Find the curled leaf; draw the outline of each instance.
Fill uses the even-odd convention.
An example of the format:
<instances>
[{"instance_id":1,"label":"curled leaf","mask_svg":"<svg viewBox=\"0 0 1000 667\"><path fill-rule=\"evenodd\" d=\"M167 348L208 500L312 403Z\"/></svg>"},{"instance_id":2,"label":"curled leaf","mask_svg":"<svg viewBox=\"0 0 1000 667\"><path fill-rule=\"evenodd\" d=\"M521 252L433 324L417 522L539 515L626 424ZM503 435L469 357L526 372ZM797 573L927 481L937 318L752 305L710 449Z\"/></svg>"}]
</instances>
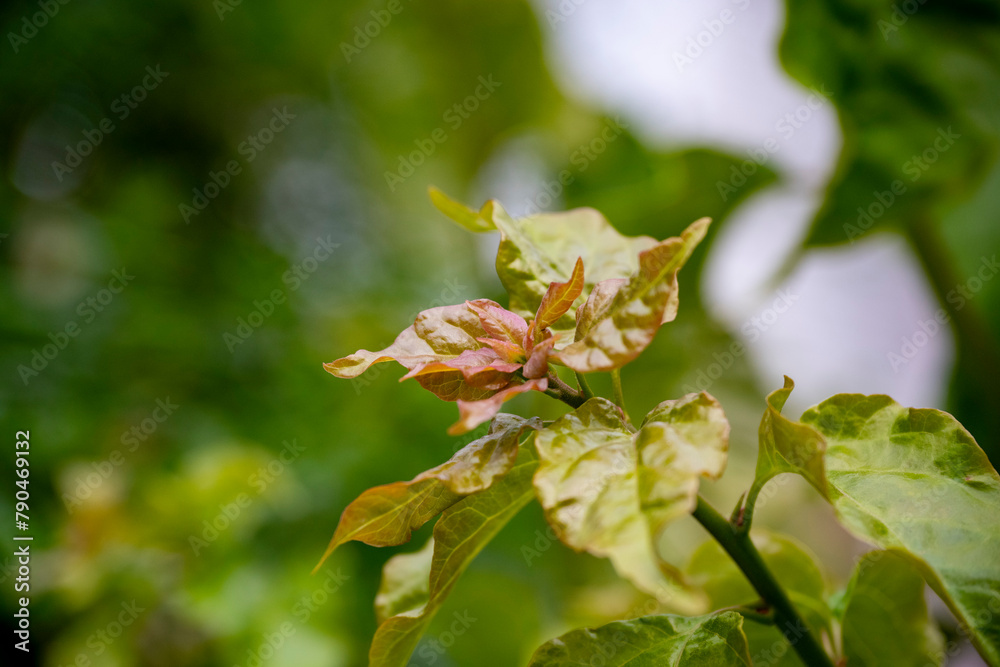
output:
<instances>
[{"instance_id":1,"label":"curled leaf","mask_svg":"<svg viewBox=\"0 0 1000 667\"><path fill-rule=\"evenodd\" d=\"M470 231L477 232L492 231L496 229L491 220L483 215L482 212L478 212L459 202L452 199L436 187L430 186L428 190L431 201L440 211L457 223Z\"/></svg>"},{"instance_id":2,"label":"curled leaf","mask_svg":"<svg viewBox=\"0 0 1000 667\"><path fill-rule=\"evenodd\" d=\"M472 401L458 400L460 419L448 429L448 435L459 435L467 432L488 420L498 413L503 403L513 398L518 394L533 390L544 391L548 388L548 383L546 378L528 380L520 384L514 384L483 399Z\"/></svg>"}]
</instances>

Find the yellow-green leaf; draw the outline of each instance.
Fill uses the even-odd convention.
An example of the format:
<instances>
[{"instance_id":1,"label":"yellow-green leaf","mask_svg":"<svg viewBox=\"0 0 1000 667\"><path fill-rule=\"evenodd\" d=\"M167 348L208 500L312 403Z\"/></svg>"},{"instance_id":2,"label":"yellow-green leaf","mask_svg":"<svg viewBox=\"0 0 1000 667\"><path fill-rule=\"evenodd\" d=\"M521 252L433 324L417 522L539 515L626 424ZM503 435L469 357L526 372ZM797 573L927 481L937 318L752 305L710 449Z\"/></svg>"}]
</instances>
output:
<instances>
[{"instance_id":1,"label":"yellow-green leaf","mask_svg":"<svg viewBox=\"0 0 1000 667\"><path fill-rule=\"evenodd\" d=\"M537 466L537 461L530 447L521 447L515 465L501 480L486 490L466 498L446 511L435 525L433 552L429 570L426 598L411 592L416 588L410 579L396 576L403 567L397 564L389 574L400 592L390 589L388 583L381 588L384 600L394 600L406 597L402 591L409 591L409 597L417 604L383 620L376 631L369 653L369 667L404 667L427 626L461 575L474 558L499 531L533 496L531 478ZM422 573L416 568L408 568L414 577ZM385 610L398 608L403 605L384 605Z\"/></svg>"},{"instance_id":2,"label":"yellow-green leaf","mask_svg":"<svg viewBox=\"0 0 1000 667\"><path fill-rule=\"evenodd\" d=\"M749 492L745 507L749 515L744 519L751 520L756 499L765 484L779 473L799 473L814 486L824 497L828 494L824 460L826 441L813 427L787 418L780 413L795 385L791 378L785 375L783 388L774 391L767 396L766 407L759 428L759 447L754 481Z\"/></svg>"},{"instance_id":3,"label":"yellow-green leaf","mask_svg":"<svg viewBox=\"0 0 1000 667\"><path fill-rule=\"evenodd\" d=\"M593 398L537 434L536 445L541 462L534 483L548 520L562 541L576 549L610 559L619 574L642 590L681 610L692 611L703 609L704 600L684 582L677 570L660 560L654 543L666 522L692 509L699 476L721 473L719 453L727 446L719 439L729 430L719 422L724 416L702 403L703 417L713 420L713 425L694 427L698 409L687 410L682 406L705 400L700 398L683 399L675 406L663 406L659 416L667 421L652 421L635 435L629 430L618 407L604 398ZM717 436L696 441L687 439L697 433L713 433Z\"/></svg>"},{"instance_id":4,"label":"yellow-green leaf","mask_svg":"<svg viewBox=\"0 0 1000 667\"><path fill-rule=\"evenodd\" d=\"M678 289L677 274L706 233L710 222L709 218L702 218L689 226L680 237L670 238L640 254L638 271L608 299L606 293L599 296L603 309L592 303L582 314L587 333L577 332L577 340L556 355L557 360L578 372L608 371L622 367L640 354L652 340L661 325L675 319L678 306Z\"/></svg>"},{"instance_id":5,"label":"yellow-green leaf","mask_svg":"<svg viewBox=\"0 0 1000 667\"><path fill-rule=\"evenodd\" d=\"M485 217L480 213L463 204L452 199L436 187L430 186L428 190L431 201L438 210L469 231L480 232L492 231L496 229L491 220Z\"/></svg>"},{"instance_id":6,"label":"yellow-green leaf","mask_svg":"<svg viewBox=\"0 0 1000 667\"><path fill-rule=\"evenodd\" d=\"M800 421L818 430L827 441L826 468L829 497L842 524L858 537L884 549L894 549L912 561L930 585L955 613L975 646L990 665L1000 665L1000 477L969 432L952 416L939 410L905 408L887 396L837 395L808 410Z\"/></svg>"},{"instance_id":7,"label":"yellow-green leaf","mask_svg":"<svg viewBox=\"0 0 1000 667\"><path fill-rule=\"evenodd\" d=\"M486 202L481 214L493 223L502 233L496 261L497 272L510 297L510 310L526 318L534 316L551 283L569 281L577 259L581 258L586 271L584 288L575 305L581 304L596 283L612 278L627 278L639 268L639 253L656 245L656 240L650 237L626 237L613 228L600 212L590 208L579 208L567 212L539 214L515 220L496 202ZM572 331L575 325L570 315L566 315L549 327L556 333Z\"/></svg>"},{"instance_id":8,"label":"yellow-green leaf","mask_svg":"<svg viewBox=\"0 0 1000 667\"><path fill-rule=\"evenodd\" d=\"M648 616L626 621L613 622L597 628L574 630L541 646L530 659L529 667L577 667L591 665L606 667L746 667L752 666L746 639L743 633L743 617L734 611L698 617L686 617L667 615Z\"/></svg>"}]
</instances>

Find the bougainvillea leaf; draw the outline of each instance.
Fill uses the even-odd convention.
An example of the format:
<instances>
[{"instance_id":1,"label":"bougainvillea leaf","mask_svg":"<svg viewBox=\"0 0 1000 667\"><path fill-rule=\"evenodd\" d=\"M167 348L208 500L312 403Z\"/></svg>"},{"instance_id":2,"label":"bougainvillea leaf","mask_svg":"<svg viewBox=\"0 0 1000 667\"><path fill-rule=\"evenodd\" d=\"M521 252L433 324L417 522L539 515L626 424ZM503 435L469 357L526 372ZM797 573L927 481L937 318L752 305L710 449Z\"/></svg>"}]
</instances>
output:
<instances>
[{"instance_id":1,"label":"bougainvillea leaf","mask_svg":"<svg viewBox=\"0 0 1000 667\"><path fill-rule=\"evenodd\" d=\"M584 338L598 320L597 318L604 313L620 290L629 281L624 278L615 278L602 281L596 284L585 302L577 309L575 336L574 340L578 341Z\"/></svg>"},{"instance_id":2,"label":"bougainvillea leaf","mask_svg":"<svg viewBox=\"0 0 1000 667\"><path fill-rule=\"evenodd\" d=\"M827 441L826 468L828 495L840 522L857 537L884 549L892 549L908 558L953 612L987 663L1000 666L1000 477L970 433L952 416L939 410L906 408L886 396L837 395L804 412L801 421L819 431Z\"/></svg>"},{"instance_id":3,"label":"bougainvillea leaf","mask_svg":"<svg viewBox=\"0 0 1000 667\"><path fill-rule=\"evenodd\" d=\"M654 539L662 525L651 526L649 515L643 511L643 499L640 489L640 477L646 477L644 484L666 494L663 487L676 473L665 467L647 468L637 455L636 441L650 440L660 435L667 425L656 421L647 433L632 434L618 407L604 398L593 398L538 433L535 440L540 462L534 485L549 522L561 540L572 548L610 559L619 574L642 590L679 609L696 611L703 608L704 600L685 583L678 572L658 557ZM658 466L669 457L650 456L650 464Z\"/></svg>"},{"instance_id":4,"label":"bougainvillea leaf","mask_svg":"<svg viewBox=\"0 0 1000 667\"><path fill-rule=\"evenodd\" d=\"M488 420L498 413L504 403L519 394L534 390L545 392L548 386L547 378L528 380L520 384L514 384L483 399L470 401L459 399L458 404L460 419L448 429L448 435L460 435L469 431Z\"/></svg>"},{"instance_id":5,"label":"bougainvillea leaf","mask_svg":"<svg viewBox=\"0 0 1000 667\"><path fill-rule=\"evenodd\" d=\"M783 388L773 391L767 398L767 404L759 428L759 448L754 481L751 491L751 503L767 481L781 473L798 473L811 483L822 495L827 495L824 455L827 446L824 437L814 427L786 418L781 412L794 386L794 381L785 375Z\"/></svg>"},{"instance_id":6,"label":"bougainvillea leaf","mask_svg":"<svg viewBox=\"0 0 1000 667\"><path fill-rule=\"evenodd\" d=\"M843 601L843 613L841 618L843 655L851 667L880 667L884 665L903 667L934 667L942 664L945 655L943 639L937 625L929 615L924 596L925 583L910 561L892 551L874 551L859 561Z\"/></svg>"},{"instance_id":7,"label":"bougainvillea leaf","mask_svg":"<svg viewBox=\"0 0 1000 667\"><path fill-rule=\"evenodd\" d=\"M613 622L597 628L587 628L574 630L546 643L535 652L529 663L529 667L575 667L598 664L604 667L662 667L667 665L681 667L751 667L751 661L743 628L744 618L739 614L731 611L696 617L658 615Z\"/></svg>"},{"instance_id":8,"label":"bougainvillea leaf","mask_svg":"<svg viewBox=\"0 0 1000 667\"><path fill-rule=\"evenodd\" d=\"M536 337L540 335L542 331L556 322L566 314L583 292L584 284L584 267L582 259L578 257L569 281L563 282L554 282L550 284L543 297L534 318L534 330Z\"/></svg>"},{"instance_id":9,"label":"bougainvillea leaf","mask_svg":"<svg viewBox=\"0 0 1000 667\"><path fill-rule=\"evenodd\" d=\"M474 303L479 307L490 304L499 307L493 302L485 300L470 303L432 308L421 312L412 326L404 330L388 348L377 352L360 350L354 354L323 365L327 371L340 378L355 378L374 364L394 359L409 370L430 362L451 360L467 350L475 350L482 346L476 339L487 336L478 315L469 304Z\"/></svg>"},{"instance_id":10,"label":"bougainvillea leaf","mask_svg":"<svg viewBox=\"0 0 1000 667\"><path fill-rule=\"evenodd\" d=\"M647 415L635 439L638 458L638 481L641 510L645 515L654 536L668 523L693 511L696 504L700 477L718 479L724 471L727 462L730 425L719 402L709 394L702 392L662 402Z\"/></svg>"},{"instance_id":11,"label":"bougainvillea leaf","mask_svg":"<svg viewBox=\"0 0 1000 667\"><path fill-rule=\"evenodd\" d=\"M436 208L461 226L472 232L483 232L492 231L496 229L491 220L486 218L482 214L467 206L450 198L438 188L431 186L428 190L431 200Z\"/></svg>"},{"instance_id":12,"label":"bougainvillea leaf","mask_svg":"<svg viewBox=\"0 0 1000 667\"><path fill-rule=\"evenodd\" d=\"M467 302L468 307L478 314L483 328L491 338L520 345L526 336L528 325L524 318L501 307L493 301L483 299Z\"/></svg>"},{"instance_id":13,"label":"bougainvillea leaf","mask_svg":"<svg viewBox=\"0 0 1000 667\"><path fill-rule=\"evenodd\" d=\"M626 237L613 228L600 212L589 208L582 208L560 213L545 213L518 219L511 218L497 202L487 202L480 213L492 222L502 233L496 264L500 280L510 296L510 310L528 319L535 314L551 283L569 281L577 259L581 258L586 270L585 286L575 305L582 303L592 287L603 279L628 277L638 270L638 253L656 245L657 241L650 237ZM549 327L555 332L572 331L575 324L571 315L566 315Z\"/></svg>"},{"instance_id":14,"label":"bougainvillea leaf","mask_svg":"<svg viewBox=\"0 0 1000 667\"><path fill-rule=\"evenodd\" d=\"M638 272L630 278L600 310L591 305L586 318L587 332L557 354L557 360L578 372L609 371L620 368L638 356L649 344L662 324L676 317L678 302L677 274L706 233L711 220L706 217L693 223L678 237L670 238L640 254Z\"/></svg>"},{"instance_id":15,"label":"bougainvillea leaf","mask_svg":"<svg viewBox=\"0 0 1000 667\"><path fill-rule=\"evenodd\" d=\"M548 372L548 361L552 351L558 340L558 336L552 336L534 345L532 349L528 362L524 365L523 375L527 378L541 378L546 376Z\"/></svg>"},{"instance_id":16,"label":"bougainvillea leaf","mask_svg":"<svg viewBox=\"0 0 1000 667\"><path fill-rule=\"evenodd\" d=\"M519 437L526 428L540 428L538 419L526 420L514 415L499 415L491 426L489 433L467 445L446 462L422 473L409 482L400 482L374 487L365 491L345 509L320 565L339 546L349 541L359 541L372 546L395 546L409 541L412 532L443 511L461 500L463 496L484 490L509 470L515 461Z\"/></svg>"},{"instance_id":17,"label":"bougainvillea leaf","mask_svg":"<svg viewBox=\"0 0 1000 667\"><path fill-rule=\"evenodd\" d=\"M404 667L426 628L468 565L514 515L534 497L531 479L538 463L530 447L521 447L514 467L501 479L486 490L466 498L446 511L435 525L433 554L427 576L426 599L421 603L421 596L411 596L417 604L409 609L383 620L377 629L369 653L369 667ZM392 599L403 596L383 588L385 598ZM411 581L397 584L411 592L415 587ZM421 576L418 571L412 576Z\"/></svg>"}]
</instances>

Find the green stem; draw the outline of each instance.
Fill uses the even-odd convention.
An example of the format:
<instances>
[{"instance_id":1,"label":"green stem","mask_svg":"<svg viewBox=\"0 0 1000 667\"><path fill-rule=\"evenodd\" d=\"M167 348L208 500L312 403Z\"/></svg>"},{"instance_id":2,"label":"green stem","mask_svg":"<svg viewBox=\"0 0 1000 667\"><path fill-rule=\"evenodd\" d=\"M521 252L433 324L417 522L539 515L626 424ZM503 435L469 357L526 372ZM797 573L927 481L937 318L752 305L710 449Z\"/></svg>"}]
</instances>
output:
<instances>
[{"instance_id":1,"label":"green stem","mask_svg":"<svg viewBox=\"0 0 1000 667\"><path fill-rule=\"evenodd\" d=\"M625 407L625 403L620 374L620 369L611 370L611 375L613 391L614 401L621 409L627 422L631 423L628 413Z\"/></svg>"},{"instance_id":2,"label":"green stem","mask_svg":"<svg viewBox=\"0 0 1000 667\"><path fill-rule=\"evenodd\" d=\"M704 500L699 495L693 515L731 557L763 600L774 612L775 623L804 663L812 667L834 667L832 660L825 652L820 642L812 635L810 630L768 568L747 533L738 533L731 524Z\"/></svg>"},{"instance_id":3,"label":"green stem","mask_svg":"<svg viewBox=\"0 0 1000 667\"><path fill-rule=\"evenodd\" d=\"M741 502L734 511L732 516L730 522L737 534L745 534L749 532L752 524L758 495L769 478L757 478L745 496L745 501L741 497Z\"/></svg>"},{"instance_id":4,"label":"green stem","mask_svg":"<svg viewBox=\"0 0 1000 667\"><path fill-rule=\"evenodd\" d=\"M588 400L595 397L595 395L588 382L584 374L577 372L575 374L583 396Z\"/></svg>"}]
</instances>

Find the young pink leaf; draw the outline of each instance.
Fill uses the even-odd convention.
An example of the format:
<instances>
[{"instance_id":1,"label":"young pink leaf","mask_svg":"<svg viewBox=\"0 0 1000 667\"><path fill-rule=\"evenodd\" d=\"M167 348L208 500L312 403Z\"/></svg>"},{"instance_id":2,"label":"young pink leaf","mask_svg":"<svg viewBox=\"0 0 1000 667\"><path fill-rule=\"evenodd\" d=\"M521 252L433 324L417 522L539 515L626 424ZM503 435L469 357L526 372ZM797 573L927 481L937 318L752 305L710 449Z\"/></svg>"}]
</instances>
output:
<instances>
[{"instance_id":1,"label":"young pink leaf","mask_svg":"<svg viewBox=\"0 0 1000 667\"><path fill-rule=\"evenodd\" d=\"M548 372L548 360L552 350L557 341L558 337L550 335L548 338L537 344L533 347L530 358L524 366L523 374L527 378L532 379L545 377Z\"/></svg>"},{"instance_id":2,"label":"young pink leaf","mask_svg":"<svg viewBox=\"0 0 1000 667\"><path fill-rule=\"evenodd\" d=\"M467 350L475 350L482 346L476 339L485 336L486 332L482 325L478 314L467 304L431 308L420 313L412 326L401 332L392 345L382 351L372 352L362 349L354 354L323 365L326 370L337 377L346 378L356 378L373 364L391 360L395 360L410 370L427 363L452 359ZM490 305L500 308L493 301L480 300L475 303L477 308Z\"/></svg>"},{"instance_id":3,"label":"young pink leaf","mask_svg":"<svg viewBox=\"0 0 1000 667\"><path fill-rule=\"evenodd\" d=\"M496 393L486 399L470 401L459 399L458 404L461 418L447 430L449 435L460 435L469 431L488 420L498 413L503 403L511 399L518 394L533 390L544 391L548 388L548 382L546 378L528 380L522 384L513 385Z\"/></svg>"},{"instance_id":4,"label":"young pink leaf","mask_svg":"<svg viewBox=\"0 0 1000 667\"><path fill-rule=\"evenodd\" d=\"M501 307L494 302L484 299L467 302L468 307L479 316L481 325L491 338L513 343L520 344L524 338L528 325L524 318Z\"/></svg>"},{"instance_id":5,"label":"young pink leaf","mask_svg":"<svg viewBox=\"0 0 1000 667\"><path fill-rule=\"evenodd\" d=\"M560 319L569 309L582 292L584 287L584 268L582 258L577 258L572 274L569 280L565 282L552 282L543 296L534 320L536 338L541 335L542 331Z\"/></svg>"}]
</instances>

